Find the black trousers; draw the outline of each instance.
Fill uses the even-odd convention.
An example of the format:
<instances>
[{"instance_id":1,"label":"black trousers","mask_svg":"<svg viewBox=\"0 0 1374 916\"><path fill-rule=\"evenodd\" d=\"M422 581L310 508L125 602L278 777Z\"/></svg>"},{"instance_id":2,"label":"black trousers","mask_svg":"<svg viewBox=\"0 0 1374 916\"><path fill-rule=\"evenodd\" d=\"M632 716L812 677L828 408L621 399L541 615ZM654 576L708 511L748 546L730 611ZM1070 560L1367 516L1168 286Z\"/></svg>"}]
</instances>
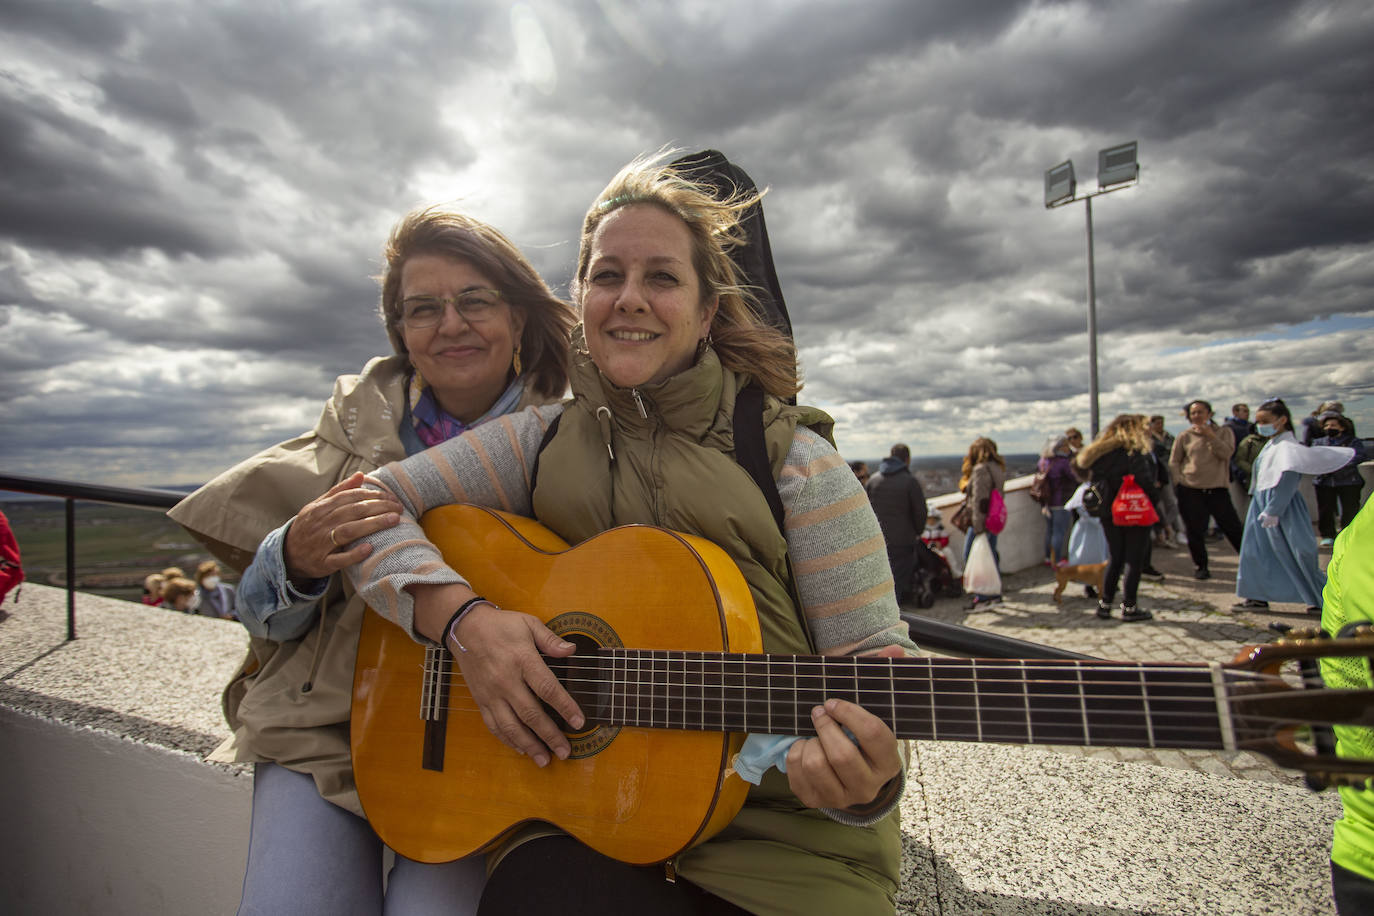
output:
<instances>
[{"instance_id":1,"label":"black trousers","mask_svg":"<svg viewBox=\"0 0 1374 916\"><path fill-rule=\"evenodd\" d=\"M1102 600L1109 604L1113 601L1118 589L1118 581L1125 577L1122 586L1122 605L1130 607L1136 606L1138 585L1146 562L1146 552L1150 542L1150 526L1116 526L1109 517L1101 522L1109 546L1110 558L1104 581Z\"/></svg>"},{"instance_id":2,"label":"black trousers","mask_svg":"<svg viewBox=\"0 0 1374 916\"><path fill-rule=\"evenodd\" d=\"M1331 877L1334 901L1339 916L1366 916L1374 912L1374 881L1332 862L1331 867Z\"/></svg>"},{"instance_id":3,"label":"black trousers","mask_svg":"<svg viewBox=\"0 0 1374 916\"><path fill-rule=\"evenodd\" d=\"M517 916L521 914L556 914L560 916L607 916L611 914L643 913L658 916L749 916L745 910L678 877L674 884L666 880L663 866L632 866L601 855L568 836L554 836L528 841L510 852L501 862L488 881L479 904L478 916Z\"/></svg>"},{"instance_id":4,"label":"black trousers","mask_svg":"<svg viewBox=\"0 0 1374 916\"><path fill-rule=\"evenodd\" d=\"M1208 569L1208 559L1205 541L1208 519L1215 519L1219 528L1236 551L1240 550L1243 528L1232 503L1228 486L1198 490L1179 483L1176 487L1180 513L1185 526L1189 550L1195 565L1200 569Z\"/></svg>"},{"instance_id":5,"label":"black trousers","mask_svg":"<svg viewBox=\"0 0 1374 916\"><path fill-rule=\"evenodd\" d=\"M1336 521L1336 511L1339 502L1341 529L1350 525L1359 509L1362 485L1349 485L1345 486L1314 486L1318 507L1318 528L1322 538L1334 538L1337 532Z\"/></svg>"},{"instance_id":6,"label":"black trousers","mask_svg":"<svg viewBox=\"0 0 1374 916\"><path fill-rule=\"evenodd\" d=\"M916 566L915 546L911 545L903 546L887 546L887 552L888 560L893 578L897 601L899 605L907 601L911 594L912 584Z\"/></svg>"}]
</instances>

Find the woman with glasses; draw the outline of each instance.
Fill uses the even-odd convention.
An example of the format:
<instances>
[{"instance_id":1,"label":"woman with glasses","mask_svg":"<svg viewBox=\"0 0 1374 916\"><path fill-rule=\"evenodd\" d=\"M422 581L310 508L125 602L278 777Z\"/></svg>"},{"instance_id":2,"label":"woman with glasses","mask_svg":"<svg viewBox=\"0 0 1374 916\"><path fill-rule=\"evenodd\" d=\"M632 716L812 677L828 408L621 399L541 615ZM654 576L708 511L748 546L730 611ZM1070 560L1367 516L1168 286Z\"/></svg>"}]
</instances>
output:
<instances>
[{"instance_id":1,"label":"woman with glasses","mask_svg":"<svg viewBox=\"0 0 1374 916\"><path fill-rule=\"evenodd\" d=\"M353 668L364 603L338 571L370 553L367 543L350 548L360 537L397 523L400 504L361 487L364 474L521 408L557 402L567 387L567 339L575 317L570 306L556 298L517 248L494 228L460 214L430 207L410 213L397 224L385 246L380 314L396 355L370 360L360 375L339 377L314 430L244 461L184 500L169 513L229 565L246 570L239 586L237 613L252 637L249 656L225 693L225 711L234 736L215 752L215 760L255 763L253 817L241 912L379 913L383 910L382 844L363 818L354 785L348 735ZM424 866L397 856L384 890L386 912L461 911L462 901L474 901L485 876L480 860Z\"/></svg>"},{"instance_id":2,"label":"woman with glasses","mask_svg":"<svg viewBox=\"0 0 1374 916\"><path fill-rule=\"evenodd\" d=\"M377 558L349 568L370 605L427 644L448 646L491 733L527 758L519 767L563 767L573 747L539 699L578 729L585 713L551 674L542 655L568 656L574 651L536 617L480 599L415 526L421 509L452 502L474 502L531 516L574 545L621 524L642 523L674 528L712 540L741 568L757 609L765 651L775 654L896 655L915 650L899 617L881 529L860 484L828 439L831 419L818 410L786 403L801 388L792 341L756 317L729 251L743 241L739 221L757 197L722 200L652 158L625 167L587 211L573 288L584 322L573 334L572 401L507 417L378 472L375 478L408 506L402 525L371 535ZM628 866L541 827L498 855L479 913L626 913L693 914L892 913L900 878L901 843L896 809L903 783L902 755L890 727L862 706L833 699L810 709L816 736L794 741L751 735L734 764L754 785L743 808L721 832L675 857L671 883L662 867ZM734 457L734 414L752 386L762 388L761 432L785 520L774 517L763 490ZM634 575L636 558L629 556L610 576ZM626 783L623 804L632 805L637 790ZM523 472L539 456L537 480Z\"/></svg>"}]
</instances>

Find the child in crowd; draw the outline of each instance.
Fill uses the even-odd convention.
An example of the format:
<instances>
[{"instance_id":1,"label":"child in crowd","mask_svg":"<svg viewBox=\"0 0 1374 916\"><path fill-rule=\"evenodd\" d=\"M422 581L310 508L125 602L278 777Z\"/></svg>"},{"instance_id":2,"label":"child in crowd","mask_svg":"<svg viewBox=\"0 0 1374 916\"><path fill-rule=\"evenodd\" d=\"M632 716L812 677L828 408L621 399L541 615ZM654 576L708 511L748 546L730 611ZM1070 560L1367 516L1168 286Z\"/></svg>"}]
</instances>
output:
<instances>
[{"instance_id":1,"label":"child in crowd","mask_svg":"<svg viewBox=\"0 0 1374 916\"><path fill-rule=\"evenodd\" d=\"M163 604L162 591L166 579L159 572L146 576L143 582L143 593L140 599L144 605L156 607Z\"/></svg>"},{"instance_id":2,"label":"child in crowd","mask_svg":"<svg viewBox=\"0 0 1374 916\"><path fill-rule=\"evenodd\" d=\"M162 607L184 613L193 613L196 609L196 583L182 576L169 578L162 586Z\"/></svg>"},{"instance_id":3,"label":"child in crowd","mask_svg":"<svg viewBox=\"0 0 1374 916\"><path fill-rule=\"evenodd\" d=\"M921 541L933 552L945 560L954 576L959 576L963 573L959 555L949 548L950 538L943 524L942 517L938 511L933 508L929 509L925 527L921 535Z\"/></svg>"}]
</instances>

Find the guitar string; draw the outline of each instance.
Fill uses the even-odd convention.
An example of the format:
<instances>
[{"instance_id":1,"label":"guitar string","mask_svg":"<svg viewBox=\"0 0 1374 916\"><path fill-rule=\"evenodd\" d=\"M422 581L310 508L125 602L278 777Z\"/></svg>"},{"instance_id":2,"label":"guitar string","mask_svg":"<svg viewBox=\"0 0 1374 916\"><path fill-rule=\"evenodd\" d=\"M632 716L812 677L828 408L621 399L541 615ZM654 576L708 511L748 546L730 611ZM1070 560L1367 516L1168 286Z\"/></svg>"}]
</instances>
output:
<instances>
[{"instance_id":1,"label":"guitar string","mask_svg":"<svg viewBox=\"0 0 1374 916\"><path fill-rule=\"evenodd\" d=\"M828 669L825 675L803 671L797 676L808 677L829 676L839 678L852 676L844 669L859 669L859 673L882 676L891 670L908 677L917 677L923 669L944 680L959 680L944 673L958 672L970 675L969 680L996 681L991 672L1005 672L1016 675L1005 680L1037 680L1031 674L1068 676L1076 684L1083 675L1094 672L1117 673L1134 677L1143 674L1175 673L1198 676L1199 682L1211 683L1211 666L1205 663L1133 663L1074 661L1055 662L988 659L955 660L916 658L848 658L840 656L780 656L726 653L695 653L690 656L672 649L672 655L611 655L603 652L588 656L571 656L559 662L562 668L600 672L611 666L618 672L629 670L656 675L666 672L665 664L675 666L673 673L681 673L683 665L738 666L740 670L727 673L756 676L760 669L779 668L790 676L800 667ZM1280 679L1275 675L1248 670L1227 668L1225 672L1230 679L1272 682ZM772 676L771 672L763 671L762 676Z\"/></svg>"}]
</instances>

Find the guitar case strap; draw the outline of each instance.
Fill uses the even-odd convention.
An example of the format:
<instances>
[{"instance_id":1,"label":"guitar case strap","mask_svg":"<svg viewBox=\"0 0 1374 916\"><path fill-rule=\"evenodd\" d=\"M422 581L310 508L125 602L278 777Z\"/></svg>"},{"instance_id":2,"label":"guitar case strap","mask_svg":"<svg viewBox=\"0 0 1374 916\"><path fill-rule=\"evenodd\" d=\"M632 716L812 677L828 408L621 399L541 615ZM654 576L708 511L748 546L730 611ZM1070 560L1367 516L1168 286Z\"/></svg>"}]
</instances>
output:
<instances>
[{"instance_id":1,"label":"guitar case strap","mask_svg":"<svg viewBox=\"0 0 1374 916\"><path fill-rule=\"evenodd\" d=\"M785 540L784 509L767 453L762 417L764 392L755 380L737 394L733 415L733 428L736 462L748 473L765 497L779 531ZM811 651L815 653L816 647L796 584L796 577L789 551L786 560L790 581L789 592L801 627Z\"/></svg>"},{"instance_id":2,"label":"guitar case strap","mask_svg":"<svg viewBox=\"0 0 1374 916\"><path fill-rule=\"evenodd\" d=\"M762 420L762 412L764 392L756 382L752 382L737 394L733 415L735 455L736 461L750 476L765 496L779 531L785 535L784 524L784 510L767 453Z\"/></svg>"},{"instance_id":3,"label":"guitar case strap","mask_svg":"<svg viewBox=\"0 0 1374 916\"><path fill-rule=\"evenodd\" d=\"M550 424L542 438L532 464L529 485L529 490L531 497L531 505L533 505L533 496L537 483L540 457L557 432L562 415L561 412Z\"/></svg>"}]
</instances>

